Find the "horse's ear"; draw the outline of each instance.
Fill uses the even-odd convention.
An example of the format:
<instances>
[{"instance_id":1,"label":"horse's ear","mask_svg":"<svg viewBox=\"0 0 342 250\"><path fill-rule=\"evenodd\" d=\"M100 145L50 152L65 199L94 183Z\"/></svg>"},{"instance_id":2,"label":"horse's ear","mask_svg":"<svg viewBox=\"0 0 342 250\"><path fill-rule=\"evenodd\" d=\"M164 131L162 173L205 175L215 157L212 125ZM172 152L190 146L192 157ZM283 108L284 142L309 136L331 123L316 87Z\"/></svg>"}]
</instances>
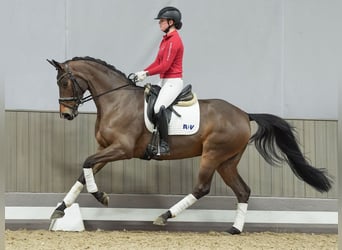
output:
<instances>
[{"instance_id":1,"label":"horse's ear","mask_svg":"<svg viewBox=\"0 0 342 250\"><path fill-rule=\"evenodd\" d=\"M56 70L62 70L62 68L60 64L61 63L56 62L58 61L52 60L48 60L47 58L47 60L50 64L56 68Z\"/></svg>"}]
</instances>

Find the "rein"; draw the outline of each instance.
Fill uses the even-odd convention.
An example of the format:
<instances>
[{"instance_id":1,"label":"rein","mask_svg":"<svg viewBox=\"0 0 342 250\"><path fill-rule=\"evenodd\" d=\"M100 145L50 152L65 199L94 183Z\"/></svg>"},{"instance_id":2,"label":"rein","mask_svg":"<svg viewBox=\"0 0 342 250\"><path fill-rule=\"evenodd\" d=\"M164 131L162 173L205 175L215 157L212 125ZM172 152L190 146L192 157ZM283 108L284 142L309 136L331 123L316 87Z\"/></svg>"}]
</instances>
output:
<instances>
[{"instance_id":1,"label":"rein","mask_svg":"<svg viewBox=\"0 0 342 250\"><path fill-rule=\"evenodd\" d=\"M128 84L112 89L109 90L99 94L95 96L89 95L85 97L80 100L80 104L82 104L89 101L104 95L111 92L115 91L128 86L133 85L129 83ZM136 86L136 78L134 73L130 73L127 78Z\"/></svg>"},{"instance_id":2,"label":"rein","mask_svg":"<svg viewBox=\"0 0 342 250\"><path fill-rule=\"evenodd\" d=\"M128 84L112 89L109 90L94 96L91 95L91 94L81 99L80 100L80 104L82 104L89 101L95 99L93 98L97 98L106 94L120 89L131 85L129 82Z\"/></svg>"}]
</instances>

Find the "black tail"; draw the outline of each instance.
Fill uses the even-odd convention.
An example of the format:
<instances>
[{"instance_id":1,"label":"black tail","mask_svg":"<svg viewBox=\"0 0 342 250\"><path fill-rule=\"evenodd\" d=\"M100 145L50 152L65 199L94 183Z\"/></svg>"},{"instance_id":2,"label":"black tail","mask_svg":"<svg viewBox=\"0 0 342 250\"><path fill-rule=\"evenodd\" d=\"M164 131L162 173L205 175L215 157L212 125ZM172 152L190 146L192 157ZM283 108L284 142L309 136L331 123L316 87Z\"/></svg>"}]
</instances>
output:
<instances>
[{"instance_id":1,"label":"black tail","mask_svg":"<svg viewBox=\"0 0 342 250\"><path fill-rule=\"evenodd\" d=\"M258 125L258 131L252 136L250 141L255 143L255 145L258 151L269 164L278 164L284 161L286 161L296 176L313 187L320 192L326 192L330 190L332 184L332 180L326 173L326 169L319 169L314 167L309 164L301 152L293 131L293 129L283 118L268 114L248 114L251 121L255 121ZM277 150L278 147L280 151Z\"/></svg>"}]
</instances>

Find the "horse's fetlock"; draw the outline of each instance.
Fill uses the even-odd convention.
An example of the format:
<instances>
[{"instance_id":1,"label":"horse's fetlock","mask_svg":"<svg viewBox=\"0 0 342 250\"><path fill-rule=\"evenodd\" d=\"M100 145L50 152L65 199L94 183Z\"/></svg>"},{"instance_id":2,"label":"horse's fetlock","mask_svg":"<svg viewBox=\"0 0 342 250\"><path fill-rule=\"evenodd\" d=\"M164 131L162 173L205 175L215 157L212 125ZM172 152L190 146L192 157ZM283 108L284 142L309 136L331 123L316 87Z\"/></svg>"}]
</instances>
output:
<instances>
[{"instance_id":1,"label":"horse's fetlock","mask_svg":"<svg viewBox=\"0 0 342 250\"><path fill-rule=\"evenodd\" d=\"M103 198L103 193L98 191L97 192L91 193L97 200L101 202L102 196Z\"/></svg>"},{"instance_id":2,"label":"horse's fetlock","mask_svg":"<svg viewBox=\"0 0 342 250\"><path fill-rule=\"evenodd\" d=\"M106 206L108 206L109 201L109 197L105 192L101 192L97 191L98 192L91 193L96 199L98 201L102 204Z\"/></svg>"},{"instance_id":3,"label":"horse's fetlock","mask_svg":"<svg viewBox=\"0 0 342 250\"><path fill-rule=\"evenodd\" d=\"M240 193L236 194L239 201L240 202L247 203L249 199L251 191L249 187L248 189L243 192L238 192Z\"/></svg>"},{"instance_id":4,"label":"horse's fetlock","mask_svg":"<svg viewBox=\"0 0 342 250\"><path fill-rule=\"evenodd\" d=\"M169 210L160 216L164 219L165 219L165 221L169 219L170 218L172 218L172 215L170 211Z\"/></svg>"}]
</instances>

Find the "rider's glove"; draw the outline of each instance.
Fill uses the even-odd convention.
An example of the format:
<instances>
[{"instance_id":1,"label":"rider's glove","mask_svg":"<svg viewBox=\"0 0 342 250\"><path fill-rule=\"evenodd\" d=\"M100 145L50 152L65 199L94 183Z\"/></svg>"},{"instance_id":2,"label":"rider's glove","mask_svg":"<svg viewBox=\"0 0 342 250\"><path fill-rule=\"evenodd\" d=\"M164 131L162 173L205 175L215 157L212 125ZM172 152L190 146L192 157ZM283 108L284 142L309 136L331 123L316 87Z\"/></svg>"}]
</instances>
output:
<instances>
[{"instance_id":1,"label":"rider's glove","mask_svg":"<svg viewBox=\"0 0 342 250\"><path fill-rule=\"evenodd\" d=\"M138 71L140 72L136 72L135 75L135 80L138 82L140 82L146 79L147 75L148 72L146 71Z\"/></svg>"}]
</instances>

